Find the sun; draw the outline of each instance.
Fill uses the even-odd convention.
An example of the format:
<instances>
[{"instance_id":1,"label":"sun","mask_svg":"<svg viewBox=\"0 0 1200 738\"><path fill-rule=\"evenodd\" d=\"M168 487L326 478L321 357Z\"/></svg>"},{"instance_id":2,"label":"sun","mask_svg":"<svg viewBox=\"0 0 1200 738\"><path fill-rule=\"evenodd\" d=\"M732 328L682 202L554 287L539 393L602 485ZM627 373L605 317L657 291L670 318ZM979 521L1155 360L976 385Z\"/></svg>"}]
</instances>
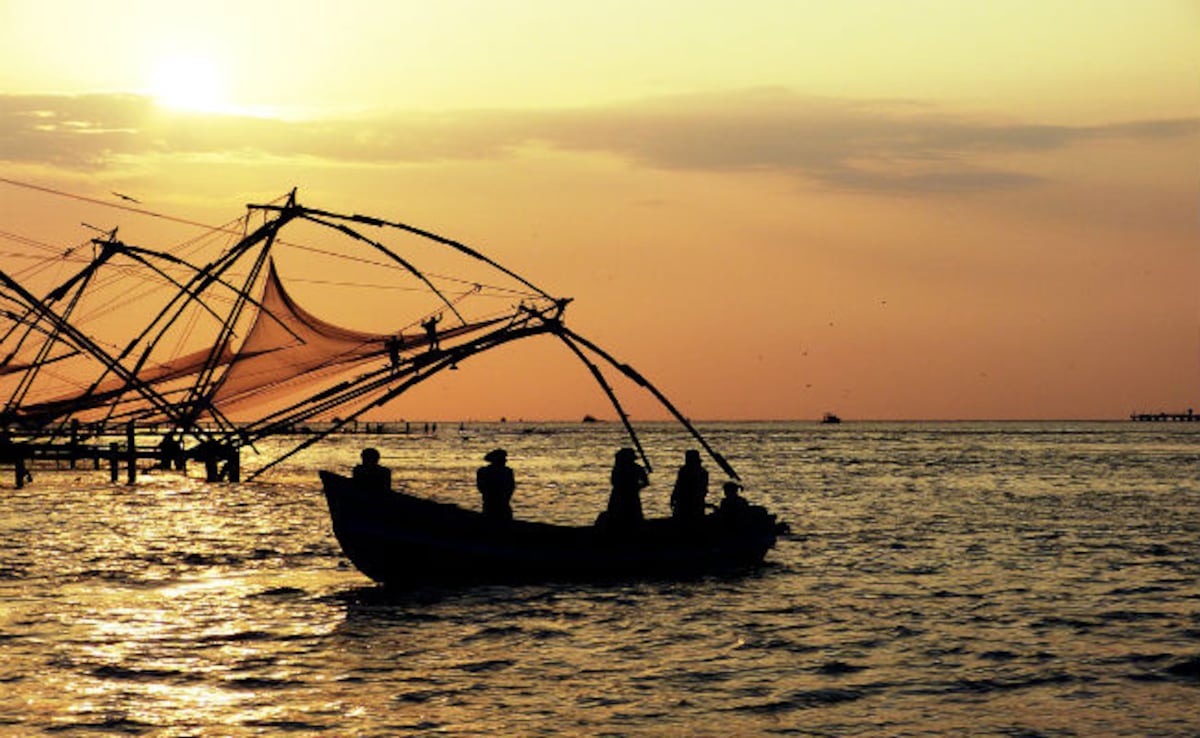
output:
<instances>
[{"instance_id":1,"label":"sun","mask_svg":"<svg viewBox=\"0 0 1200 738\"><path fill-rule=\"evenodd\" d=\"M150 84L150 93L160 105L181 110L213 112L221 109L225 104L222 80L216 65L209 59L201 56L188 56L178 55L162 58L156 63L151 73Z\"/></svg>"}]
</instances>

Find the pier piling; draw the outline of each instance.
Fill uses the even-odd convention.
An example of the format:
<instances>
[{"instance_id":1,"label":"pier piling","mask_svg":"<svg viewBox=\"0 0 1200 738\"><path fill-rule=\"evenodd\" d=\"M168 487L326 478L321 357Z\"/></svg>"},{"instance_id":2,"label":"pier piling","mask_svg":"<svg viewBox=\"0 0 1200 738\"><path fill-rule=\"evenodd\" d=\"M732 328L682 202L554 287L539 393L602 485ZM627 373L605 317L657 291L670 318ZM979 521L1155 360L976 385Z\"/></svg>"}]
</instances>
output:
<instances>
[{"instance_id":1,"label":"pier piling","mask_svg":"<svg viewBox=\"0 0 1200 738\"><path fill-rule=\"evenodd\" d=\"M239 483L241 479L240 451L235 445L210 440L186 451L179 447L165 455L162 445L151 444L154 439L148 438L146 430L127 425L119 436L108 434L89 437L82 434L74 434L59 441L18 440L9 435L0 436L0 468L13 465L13 486L18 489L25 487L32 479L31 471L35 468L49 472L68 469L77 470L80 463L97 471L107 465L110 483L117 484L121 478L123 466L126 485L136 485L140 466L151 460L155 469L172 470L187 474L187 459L196 459L203 462L206 481Z\"/></svg>"}]
</instances>

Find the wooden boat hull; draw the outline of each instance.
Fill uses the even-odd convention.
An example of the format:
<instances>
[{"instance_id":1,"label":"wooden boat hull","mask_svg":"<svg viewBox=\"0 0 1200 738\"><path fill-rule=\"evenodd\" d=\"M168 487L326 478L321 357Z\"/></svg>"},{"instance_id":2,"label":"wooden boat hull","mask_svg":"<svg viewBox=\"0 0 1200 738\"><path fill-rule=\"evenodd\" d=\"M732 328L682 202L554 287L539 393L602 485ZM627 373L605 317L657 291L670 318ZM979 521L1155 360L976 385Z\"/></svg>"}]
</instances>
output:
<instances>
[{"instance_id":1,"label":"wooden boat hull","mask_svg":"<svg viewBox=\"0 0 1200 738\"><path fill-rule=\"evenodd\" d=\"M396 492L360 489L347 477L322 470L321 477L336 539L351 562L371 580L393 586L474 582L505 582L680 577L747 568L761 564L767 551L775 544L778 525L774 516L755 506L731 520L714 514L686 529L669 519L649 520L636 530L619 534L592 526L562 526L524 521L496 524L473 511Z\"/></svg>"}]
</instances>

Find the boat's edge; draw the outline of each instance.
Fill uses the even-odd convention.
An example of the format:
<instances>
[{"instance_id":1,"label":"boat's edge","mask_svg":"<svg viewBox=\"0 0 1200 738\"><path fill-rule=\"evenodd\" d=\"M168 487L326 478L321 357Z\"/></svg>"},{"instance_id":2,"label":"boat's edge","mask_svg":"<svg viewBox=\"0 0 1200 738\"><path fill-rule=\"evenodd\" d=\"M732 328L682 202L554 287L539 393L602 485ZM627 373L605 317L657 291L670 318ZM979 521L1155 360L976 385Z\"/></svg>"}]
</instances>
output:
<instances>
[{"instance_id":1,"label":"boat's edge","mask_svg":"<svg viewBox=\"0 0 1200 738\"><path fill-rule=\"evenodd\" d=\"M426 584L516 583L547 581L593 581L670 579L746 571L763 565L766 552L776 544L776 522L765 510L757 524L725 532L711 527L710 535L690 541L672 520L647 521L647 529L656 533L639 537L617 537L590 526L574 527L517 521L497 528L476 512L394 491L367 491L356 488L352 480L335 472L319 471L334 533L342 550L358 570L376 582L390 586Z\"/></svg>"}]
</instances>

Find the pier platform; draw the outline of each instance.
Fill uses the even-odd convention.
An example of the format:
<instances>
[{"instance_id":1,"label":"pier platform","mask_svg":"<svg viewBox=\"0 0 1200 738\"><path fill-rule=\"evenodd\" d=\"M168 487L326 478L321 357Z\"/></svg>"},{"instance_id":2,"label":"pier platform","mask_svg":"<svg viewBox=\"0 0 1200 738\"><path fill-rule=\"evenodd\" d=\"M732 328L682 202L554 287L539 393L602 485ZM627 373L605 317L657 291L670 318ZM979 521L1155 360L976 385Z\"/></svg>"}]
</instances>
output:
<instances>
[{"instance_id":1,"label":"pier platform","mask_svg":"<svg viewBox=\"0 0 1200 738\"><path fill-rule=\"evenodd\" d=\"M161 469L173 468L186 474L188 460L203 463L207 482L240 482L240 454L236 447L220 443L203 443L187 451L180 448L163 446L160 437L139 434L131 424L123 436L96 437L84 440L72 435L71 439L40 441L12 437L5 432L0 438L0 468L11 466L13 485L20 490L32 479L31 470L48 471L77 468L80 464L98 470L107 467L111 482L117 482L123 466L127 484L134 484L143 461L151 461L154 467Z\"/></svg>"}]
</instances>

